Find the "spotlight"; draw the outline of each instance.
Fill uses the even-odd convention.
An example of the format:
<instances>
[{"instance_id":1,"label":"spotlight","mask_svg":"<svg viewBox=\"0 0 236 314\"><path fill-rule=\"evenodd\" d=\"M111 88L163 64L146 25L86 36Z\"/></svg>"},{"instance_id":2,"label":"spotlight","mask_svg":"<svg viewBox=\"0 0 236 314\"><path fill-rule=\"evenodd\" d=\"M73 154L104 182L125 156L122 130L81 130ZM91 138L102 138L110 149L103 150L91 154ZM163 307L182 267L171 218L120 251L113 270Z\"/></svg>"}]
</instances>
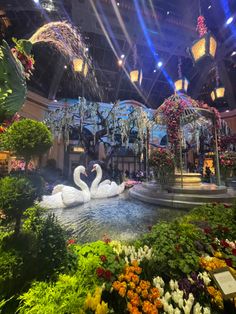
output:
<instances>
[{"instance_id":1,"label":"spotlight","mask_svg":"<svg viewBox=\"0 0 236 314\"><path fill-rule=\"evenodd\" d=\"M169 15L170 13L170 11L166 11L168 12L165 14Z\"/></svg>"},{"instance_id":2,"label":"spotlight","mask_svg":"<svg viewBox=\"0 0 236 314\"><path fill-rule=\"evenodd\" d=\"M121 3L117 2L117 6L120 6L120 4Z\"/></svg>"},{"instance_id":3,"label":"spotlight","mask_svg":"<svg viewBox=\"0 0 236 314\"><path fill-rule=\"evenodd\" d=\"M121 66L122 66L123 62L120 58L118 61L118 65Z\"/></svg>"},{"instance_id":4,"label":"spotlight","mask_svg":"<svg viewBox=\"0 0 236 314\"><path fill-rule=\"evenodd\" d=\"M57 102L57 100L55 99L52 101Z\"/></svg>"},{"instance_id":5,"label":"spotlight","mask_svg":"<svg viewBox=\"0 0 236 314\"><path fill-rule=\"evenodd\" d=\"M67 65L64 65L64 69L67 69Z\"/></svg>"},{"instance_id":6,"label":"spotlight","mask_svg":"<svg viewBox=\"0 0 236 314\"><path fill-rule=\"evenodd\" d=\"M228 110L224 111L227 113L230 111Z\"/></svg>"},{"instance_id":7,"label":"spotlight","mask_svg":"<svg viewBox=\"0 0 236 314\"><path fill-rule=\"evenodd\" d=\"M125 55L123 53L121 56L121 59L124 59L125 57Z\"/></svg>"},{"instance_id":8,"label":"spotlight","mask_svg":"<svg viewBox=\"0 0 236 314\"><path fill-rule=\"evenodd\" d=\"M155 74L157 70L155 69L153 71Z\"/></svg>"},{"instance_id":9,"label":"spotlight","mask_svg":"<svg viewBox=\"0 0 236 314\"><path fill-rule=\"evenodd\" d=\"M39 4L39 0L33 0L34 3Z\"/></svg>"},{"instance_id":10,"label":"spotlight","mask_svg":"<svg viewBox=\"0 0 236 314\"><path fill-rule=\"evenodd\" d=\"M87 48L86 46L85 51L88 52L89 50L88 46Z\"/></svg>"},{"instance_id":11,"label":"spotlight","mask_svg":"<svg viewBox=\"0 0 236 314\"><path fill-rule=\"evenodd\" d=\"M231 54L231 56L235 56L236 55L236 51L233 51Z\"/></svg>"},{"instance_id":12,"label":"spotlight","mask_svg":"<svg viewBox=\"0 0 236 314\"><path fill-rule=\"evenodd\" d=\"M209 5L208 7L209 11L211 9L211 5Z\"/></svg>"},{"instance_id":13,"label":"spotlight","mask_svg":"<svg viewBox=\"0 0 236 314\"><path fill-rule=\"evenodd\" d=\"M234 19L235 18L231 16L231 17L228 18L226 22L226 25L228 25L232 23Z\"/></svg>"},{"instance_id":14,"label":"spotlight","mask_svg":"<svg viewBox=\"0 0 236 314\"><path fill-rule=\"evenodd\" d=\"M160 69L163 65L163 62L161 61L160 60L157 64L157 65Z\"/></svg>"}]
</instances>

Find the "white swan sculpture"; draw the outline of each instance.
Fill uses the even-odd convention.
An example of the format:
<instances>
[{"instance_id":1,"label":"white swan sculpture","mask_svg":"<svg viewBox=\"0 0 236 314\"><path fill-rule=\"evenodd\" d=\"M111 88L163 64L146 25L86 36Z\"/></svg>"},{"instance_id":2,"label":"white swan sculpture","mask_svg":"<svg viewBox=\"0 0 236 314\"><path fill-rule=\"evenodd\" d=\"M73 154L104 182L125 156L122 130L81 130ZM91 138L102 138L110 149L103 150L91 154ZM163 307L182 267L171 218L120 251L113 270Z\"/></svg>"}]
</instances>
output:
<instances>
[{"instance_id":1,"label":"white swan sculpture","mask_svg":"<svg viewBox=\"0 0 236 314\"><path fill-rule=\"evenodd\" d=\"M100 166L101 165L95 164L93 166L92 172L96 171L97 174L96 177L92 183L90 190L91 196L91 198L106 198L115 196L120 194L124 191L125 187L125 183L123 182L122 184L118 185L114 181L106 180L100 183L100 182L102 178L102 170Z\"/></svg>"},{"instance_id":2,"label":"white swan sculpture","mask_svg":"<svg viewBox=\"0 0 236 314\"><path fill-rule=\"evenodd\" d=\"M48 209L62 208L71 207L88 202L91 200L90 191L88 186L85 182L81 180L80 175L81 173L85 175L87 175L84 166L79 166L74 170L73 177L75 184L82 190L79 190L73 187L67 186L60 184L54 187L53 192L52 190L52 195L48 196L45 195L39 205Z\"/></svg>"}]
</instances>

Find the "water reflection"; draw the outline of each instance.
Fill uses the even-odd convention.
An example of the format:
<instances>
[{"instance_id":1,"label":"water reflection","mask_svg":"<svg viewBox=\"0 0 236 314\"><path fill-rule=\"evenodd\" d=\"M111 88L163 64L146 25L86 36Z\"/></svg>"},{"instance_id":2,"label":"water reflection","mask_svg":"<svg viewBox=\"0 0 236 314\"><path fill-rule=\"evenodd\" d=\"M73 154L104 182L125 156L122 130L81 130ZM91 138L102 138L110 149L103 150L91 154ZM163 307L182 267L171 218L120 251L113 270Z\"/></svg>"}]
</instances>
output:
<instances>
[{"instance_id":1,"label":"water reflection","mask_svg":"<svg viewBox=\"0 0 236 314\"><path fill-rule=\"evenodd\" d=\"M168 221L185 214L183 210L170 209L166 208L161 208L156 205L147 204L137 200L131 199L126 192L119 196L108 199L101 199L91 200L91 202L69 209L60 209L52 210L51 212L55 213L61 223L66 229L70 231L73 236L77 238L79 242L87 242L99 240L106 234L113 240L131 240L136 238L141 234L148 232L149 227L161 220L166 220Z\"/></svg>"}]
</instances>

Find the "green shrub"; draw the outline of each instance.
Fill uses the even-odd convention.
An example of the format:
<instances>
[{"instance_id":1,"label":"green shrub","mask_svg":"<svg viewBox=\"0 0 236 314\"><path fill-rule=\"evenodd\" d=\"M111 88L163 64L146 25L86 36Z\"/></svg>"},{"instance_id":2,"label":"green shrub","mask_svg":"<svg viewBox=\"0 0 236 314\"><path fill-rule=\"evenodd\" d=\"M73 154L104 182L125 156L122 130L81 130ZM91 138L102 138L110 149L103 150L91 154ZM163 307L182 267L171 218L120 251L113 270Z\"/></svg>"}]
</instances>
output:
<instances>
[{"instance_id":1,"label":"green shrub","mask_svg":"<svg viewBox=\"0 0 236 314\"><path fill-rule=\"evenodd\" d=\"M66 265L68 261L68 257L66 243L66 236L64 231L59 224L56 219L54 215L49 215L45 220L39 229L37 237L38 238L37 242L38 250L37 259L39 278L46 278L51 276L57 272L64 272L66 269Z\"/></svg>"},{"instance_id":2,"label":"green shrub","mask_svg":"<svg viewBox=\"0 0 236 314\"><path fill-rule=\"evenodd\" d=\"M161 275L165 278L172 278L191 273L192 271L196 271L199 267L199 257L204 252L208 250L208 246L205 248L205 242L206 238L202 231L193 225L186 223L180 223L176 221L171 223L162 222L154 226L149 234L147 234L139 241L139 245L147 245L153 249L153 257L150 261L146 261L147 276L151 277L155 275Z\"/></svg>"},{"instance_id":3,"label":"green shrub","mask_svg":"<svg viewBox=\"0 0 236 314\"><path fill-rule=\"evenodd\" d=\"M226 227L229 230L225 236L230 240L236 240L236 228L235 205L231 206L226 205L221 203L219 204L207 204L197 207L190 211L190 213L183 217L180 221L192 223L198 226L203 229L206 227L210 227L216 230L218 226Z\"/></svg>"},{"instance_id":4,"label":"green shrub","mask_svg":"<svg viewBox=\"0 0 236 314\"><path fill-rule=\"evenodd\" d=\"M3 139L3 144L4 148L11 151L20 157L24 157L26 164L26 170L29 161L35 156L39 156L43 154L51 147L52 143L52 134L44 123L29 119L24 119L19 121L14 122L7 130L4 134Z\"/></svg>"},{"instance_id":5,"label":"green shrub","mask_svg":"<svg viewBox=\"0 0 236 314\"><path fill-rule=\"evenodd\" d=\"M26 178L6 177L0 180L0 207L6 216L7 220L11 221L11 220L15 221L15 235L18 235L20 231L22 215L25 210L32 205L37 196L35 189L32 184L30 180Z\"/></svg>"}]
</instances>

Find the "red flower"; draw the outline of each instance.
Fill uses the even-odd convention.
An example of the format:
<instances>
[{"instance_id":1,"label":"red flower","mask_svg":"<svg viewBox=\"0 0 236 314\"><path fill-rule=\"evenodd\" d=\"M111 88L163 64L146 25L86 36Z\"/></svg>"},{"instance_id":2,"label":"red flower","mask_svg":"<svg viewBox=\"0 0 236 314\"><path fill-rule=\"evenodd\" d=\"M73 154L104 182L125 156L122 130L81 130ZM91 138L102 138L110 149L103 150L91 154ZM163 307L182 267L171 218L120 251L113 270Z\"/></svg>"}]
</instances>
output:
<instances>
[{"instance_id":1,"label":"red flower","mask_svg":"<svg viewBox=\"0 0 236 314\"><path fill-rule=\"evenodd\" d=\"M100 267L99 266L96 270L96 273L99 278L103 277L104 275L104 269Z\"/></svg>"},{"instance_id":2,"label":"red flower","mask_svg":"<svg viewBox=\"0 0 236 314\"><path fill-rule=\"evenodd\" d=\"M67 241L67 245L71 245L76 243L75 239L70 239Z\"/></svg>"},{"instance_id":3,"label":"red flower","mask_svg":"<svg viewBox=\"0 0 236 314\"><path fill-rule=\"evenodd\" d=\"M112 241L111 240L105 233L103 236L103 240L102 238L103 242L105 242L107 244Z\"/></svg>"},{"instance_id":4,"label":"red flower","mask_svg":"<svg viewBox=\"0 0 236 314\"><path fill-rule=\"evenodd\" d=\"M229 257L228 259L225 259L225 261L227 265L227 266L232 267L232 261Z\"/></svg>"},{"instance_id":5,"label":"red flower","mask_svg":"<svg viewBox=\"0 0 236 314\"><path fill-rule=\"evenodd\" d=\"M231 205L229 204L225 204L227 203L223 204L225 208L231 208Z\"/></svg>"},{"instance_id":6,"label":"red flower","mask_svg":"<svg viewBox=\"0 0 236 314\"><path fill-rule=\"evenodd\" d=\"M103 275L104 278L108 281L112 280L111 279L112 274L110 270L106 270Z\"/></svg>"},{"instance_id":7,"label":"red flower","mask_svg":"<svg viewBox=\"0 0 236 314\"><path fill-rule=\"evenodd\" d=\"M101 255L103 256L100 256L100 258L102 262L106 262L107 260L106 256L105 255Z\"/></svg>"},{"instance_id":8,"label":"red flower","mask_svg":"<svg viewBox=\"0 0 236 314\"><path fill-rule=\"evenodd\" d=\"M205 234L209 234L212 233L212 229L209 227L204 228L203 230Z\"/></svg>"},{"instance_id":9,"label":"red flower","mask_svg":"<svg viewBox=\"0 0 236 314\"><path fill-rule=\"evenodd\" d=\"M222 240L221 239L220 244L226 248L230 246L229 245L225 240Z\"/></svg>"}]
</instances>

